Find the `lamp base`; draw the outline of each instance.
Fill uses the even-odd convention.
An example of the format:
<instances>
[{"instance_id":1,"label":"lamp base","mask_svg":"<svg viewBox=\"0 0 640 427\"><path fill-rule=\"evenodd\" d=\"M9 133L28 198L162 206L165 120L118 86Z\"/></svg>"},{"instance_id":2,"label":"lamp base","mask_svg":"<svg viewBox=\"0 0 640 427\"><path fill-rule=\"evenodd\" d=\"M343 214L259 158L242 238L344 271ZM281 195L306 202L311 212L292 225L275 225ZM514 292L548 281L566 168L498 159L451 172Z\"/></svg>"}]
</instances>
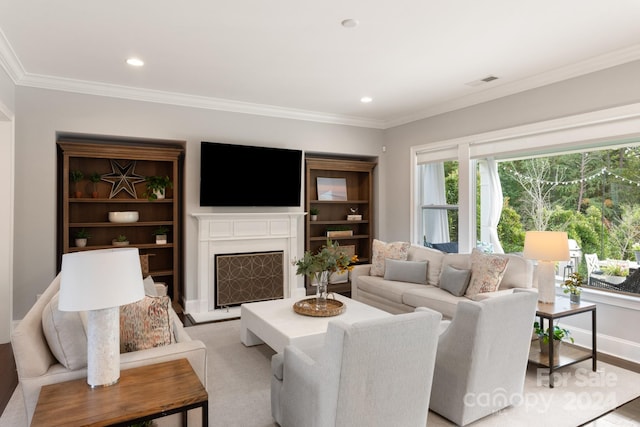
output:
<instances>
[{"instance_id":1,"label":"lamp base","mask_svg":"<svg viewBox=\"0 0 640 427\"><path fill-rule=\"evenodd\" d=\"M119 314L119 306L110 308L88 311L87 339L88 351L87 382L92 388L97 387L105 387L115 384L119 381L120 373Z\"/></svg>"},{"instance_id":2,"label":"lamp base","mask_svg":"<svg viewBox=\"0 0 640 427\"><path fill-rule=\"evenodd\" d=\"M556 295L555 280L555 262L551 261L539 261L537 266L538 274L538 301L544 303L554 303Z\"/></svg>"}]
</instances>

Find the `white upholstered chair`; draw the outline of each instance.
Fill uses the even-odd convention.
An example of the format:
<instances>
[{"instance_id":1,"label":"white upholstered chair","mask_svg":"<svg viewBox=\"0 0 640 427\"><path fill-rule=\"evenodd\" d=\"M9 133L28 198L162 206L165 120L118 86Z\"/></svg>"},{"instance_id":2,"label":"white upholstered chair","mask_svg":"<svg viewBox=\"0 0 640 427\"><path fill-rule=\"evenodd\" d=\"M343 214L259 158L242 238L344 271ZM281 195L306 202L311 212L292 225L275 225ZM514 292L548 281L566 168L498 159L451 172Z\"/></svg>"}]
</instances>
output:
<instances>
[{"instance_id":1,"label":"white upholstered chair","mask_svg":"<svg viewBox=\"0 0 640 427\"><path fill-rule=\"evenodd\" d=\"M426 426L439 324L442 314L426 309L427 311L410 313L350 324L336 320L329 322L324 346L304 351L296 346L286 346L283 353L274 355L272 359L271 402L273 418L281 427L378 426L422 427Z\"/></svg>"},{"instance_id":2,"label":"white upholstered chair","mask_svg":"<svg viewBox=\"0 0 640 427\"><path fill-rule=\"evenodd\" d=\"M458 304L456 314L439 339L430 405L430 409L458 425L463 426L506 407L522 396L537 302L537 293L516 290L511 294L487 299L480 302L464 301Z\"/></svg>"}]
</instances>

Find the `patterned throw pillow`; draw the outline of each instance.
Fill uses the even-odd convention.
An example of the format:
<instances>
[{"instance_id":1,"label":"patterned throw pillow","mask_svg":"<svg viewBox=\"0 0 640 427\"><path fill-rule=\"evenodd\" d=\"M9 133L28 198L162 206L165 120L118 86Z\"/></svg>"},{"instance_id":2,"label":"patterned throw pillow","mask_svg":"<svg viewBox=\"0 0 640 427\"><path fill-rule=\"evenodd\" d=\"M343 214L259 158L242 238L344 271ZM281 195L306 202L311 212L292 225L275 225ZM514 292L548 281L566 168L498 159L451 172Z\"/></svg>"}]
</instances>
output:
<instances>
[{"instance_id":1,"label":"patterned throw pillow","mask_svg":"<svg viewBox=\"0 0 640 427\"><path fill-rule=\"evenodd\" d=\"M170 300L168 296L156 297L145 296L142 300L126 305L120 307L120 349L121 353L134 351L171 344L175 342L173 328L170 313Z\"/></svg>"},{"instance_id":2,"label":"patterned throw pillow","mask_svg":"<svg viewBox=\"0 0 640 427\"><path fill-rule=\"evenodd\" d=\"M388 243L375 239L374 238L372 248L372 266L370 272L371 276L378 276L383 277L385 273L385 259L403 260L407 260L410 243L408 242L396 242Z\"/></svg>"},{"instance_id":3,"label":"patterned throw pillow","mask_svg":"<svg viewBox=\"0 0 640 427\"><path fill-rule=\"evenodd\" d=\"M479 250L474 248L471 255L471 268L472 272L469 286L464 296L471 298L480 293L493 292L498 290L501 281L506 269L509 259L505 256L491 254L487 254Z\"/></svg>"}]
</instances>

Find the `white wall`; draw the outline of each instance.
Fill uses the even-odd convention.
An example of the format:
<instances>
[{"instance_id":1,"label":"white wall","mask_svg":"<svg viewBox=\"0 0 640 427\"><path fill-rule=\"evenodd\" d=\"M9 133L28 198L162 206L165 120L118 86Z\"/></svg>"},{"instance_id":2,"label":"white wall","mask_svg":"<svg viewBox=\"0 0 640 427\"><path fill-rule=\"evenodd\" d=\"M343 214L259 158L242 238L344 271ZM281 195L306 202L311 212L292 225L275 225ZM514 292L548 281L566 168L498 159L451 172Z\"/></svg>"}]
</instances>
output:
<instances>
[{"instance_id":1,"label":"white wall","mask_svg":"<svg viewBox=\"0 0 640 427\"><path fill-rule=\"evenodd\" d=\"M15 184L16 188L15 233L18 238L15 245L14 262L14 319L20 319L34 302L37 294L43 291L56 274L56 132L64 132L144 138L153 138L186 141L185 176L185 278L187 299L195 298L197 245L196 220L188 215L194 212L224 212L230 209L199 208L199 183L200 141L239 143L301 149L306 151L356 155L377 156L382 146L382 131L355 127L334 125L173 106L21 87L16 88L16 161Z\"/></svg>"},{"instance_id":2,"label":"white wall","mask_svg":"<svg viewBox=\"0 0 640 427\"><path fill-rule=\"evenodd\" d=\"M12 303L13 285L12 281L13 227L13 177L14 151L13 128L14 91L13 83L0 67L0 199L4 201L0 205L0 233L3 237L0 241L0 344L9 342L12 322Z\"/></svg>"}]
</instances>

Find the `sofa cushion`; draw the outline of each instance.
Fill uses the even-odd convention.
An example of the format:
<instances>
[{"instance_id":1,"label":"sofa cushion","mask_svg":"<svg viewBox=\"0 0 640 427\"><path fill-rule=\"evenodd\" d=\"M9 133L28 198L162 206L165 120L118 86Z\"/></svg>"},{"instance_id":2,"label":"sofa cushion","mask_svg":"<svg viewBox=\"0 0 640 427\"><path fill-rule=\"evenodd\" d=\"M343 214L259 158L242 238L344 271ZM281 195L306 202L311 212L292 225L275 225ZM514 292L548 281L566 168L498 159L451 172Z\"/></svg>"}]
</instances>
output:
<instances>
[{"instance_id":1,"label":"sofa cushion","mask_svg":"<svg viewBox=\"0 0 640 427\"><path fill-rule=\"evenodd\" d=\"M87 366L87 341L86 330L80 312L74 312L60 311L58 307L59 293L56 293L43 309L42 316L42 328L50 350L59 363L71 370L75 370L83 368Z\"/></svg>"},{"instance_id":2,"label":"sofa cushion","mask_svg":"<svg viewBox=\"0 0 640 427\"><path fill-rule=\"evenodd\" d=\"M427 284L427 275L428 261L406 261L390 259L385 259L385 267L384 280L407 282L421 284Z\"/></svg>"},{"instance_id":3,"label":"sofa cushion","mask_svg":"<svg viewBox=\"0 0 640 427\"><path fill-rule=\"evenodd\" d=\"M427 280L427 284L434 286L438 286L443 261L445 254L441 251L414 244L409 247L407 260L412 261L428 261Z\"/></svg>"},{"instance_id":4,"label":"sofa cushion","mask_svg":"<svg viewBox=\"0 0 640 427\"><path fill-rule=\"evenodd\" d=\"M168 296L156 297L145 296L142 300L129 304L120 307L120 348L121 352L128 352L166 345L176 342L174 336L170 310L171 309L170 300Z\"/></svg>"},{"instance_id":5,"label":"sofa cushion","mask_svg":"<svg viewBox=\"0 0 640 427\"><path fill-rule=\"evenodd\" d=\"M424 285L420 285L413 283L388 281L381 277L375 276L360 276L358 282L358 289L362 290L375 295L379 296L388 300L400 304L404 303L402 297L404 292L410 289L424 287Z\"/></svg>"},{"instance_id":6,"label":"sofa cushion","mask_svg":"<svg viewBox=\"0 0 640 427\"><path fill-rule=\"evenodd\" d=\"M504 255L487 254L479 250L474 248L471 254L471 269L472 271L470 283L465 294L467 297L472 298L478 293L491 292L498 290L501 281L509 261L508 257Z\"/></svg>"},{"instance_id":7,"label":"sofa cushion","mask_svg":"<svg viewBox=\"0 0 640 427\"><path fill-rule=\"evenodd\" d=\"M509 260L505 272L499 287L499 290L517 288L532 288L534 281L534 262L529 259L525 259L522 255L512 254L507 254L505 255Z\"/></svg>"},{"instance_id":8,"label":"sofa cushion","mask_svg":"<svg viewBox=\"0 0 640 427\"><path fill-rule=\"evenodd\" d=\"M375 239L374 238L372 246L372 264L370 274L374 276L378 276L383 277L385 272L385 259L403 260L407 260L408 251L410 246L410 242L394 242L388 243Z\"/></svg>"},{"instance_id":9,"label":"sofa cushion","mask_svg":"<svg viewBox=\"0 0 640 427\"><path fill-rule=\"evenodd\" d=\"M471 269L458 269L449 265L446 265L442 272L440 280L440 288L447 291L453 295L459 297L464 296L470 281L471 273Z\"/></svg>"},{"instance_id":10,"label":"sofa cushion","mask_svg":"<svg viewBox=\"0 0 640 427\"><path fill-rule=\"evenodd\" d=\"M155 297L159 296L157 290L155 283L152 277L150 276L146 276L143 281L145 293L145 295Z\"/></svg>"},{"instance_id":11,"label":"sofa cushion","mask_svg":"<svg viewBox=\"0 0 640 427\"><path fill-rule=\"evenodd\" d=\"M459 301L468 300L463 297L457 297L444 290L437 287L429 286L418 286L406 290L403 294L402 300L404 304L415 308L420 307L426 307L440 312L446 318L453 318L455 314L456 308Z\"/></svg>"}]
</instances>

